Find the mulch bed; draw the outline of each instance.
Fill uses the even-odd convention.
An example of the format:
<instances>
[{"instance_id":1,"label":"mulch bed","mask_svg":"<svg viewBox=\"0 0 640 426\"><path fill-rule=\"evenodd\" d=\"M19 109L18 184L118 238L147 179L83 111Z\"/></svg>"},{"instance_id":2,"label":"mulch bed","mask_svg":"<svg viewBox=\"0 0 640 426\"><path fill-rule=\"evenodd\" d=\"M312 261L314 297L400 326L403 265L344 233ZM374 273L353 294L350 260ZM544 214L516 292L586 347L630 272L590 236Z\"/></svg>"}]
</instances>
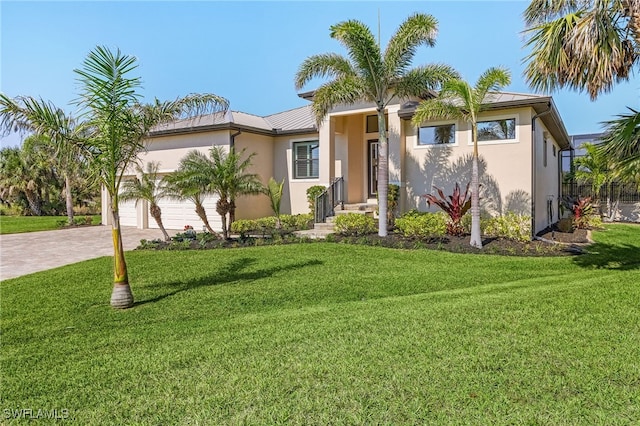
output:
<instances>
[{"instance_id":1,"label":"mulch bed","mask_svg":"<svg viewBox=\"0 0 640 426\"><path fill-rule=\"evenodd\" d=\"M327 241L337 243L376 246L400 249L424 249L439 250L457 253L487 254L517 256L563 256L579 254L583 252L583 246L588 240L586 231L580 230L570 233L563 233L549 229L541 232L538 236L548 241L542 241L538 240L522 242L499 238L484 238L482 250L474 248L469 245L469 236L447 236L439 238L425 239L411 239L390 231L388 236L383 238L375 234L356 236L346 236L335 234L328 236ZM186 240L181 242L166 242L157 240L140 245L137 249L174 250L209 249L248 247L265 245L299 243L303 242L310 243L316 240L301 239L291 235L285 235L274 238L250 238L243 240L236 238L225 240L220 239L204 242Z\"/></svg>"}]
</instances>

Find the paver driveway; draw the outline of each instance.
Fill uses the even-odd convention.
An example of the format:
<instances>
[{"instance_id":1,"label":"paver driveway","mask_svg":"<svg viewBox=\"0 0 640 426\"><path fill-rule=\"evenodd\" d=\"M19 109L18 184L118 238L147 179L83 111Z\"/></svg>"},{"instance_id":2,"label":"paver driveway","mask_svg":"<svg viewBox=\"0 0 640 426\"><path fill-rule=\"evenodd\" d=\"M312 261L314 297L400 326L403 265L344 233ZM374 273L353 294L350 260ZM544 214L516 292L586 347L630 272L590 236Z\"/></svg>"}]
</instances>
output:
<instances>
[{"instance_id":1,"label":"paver driveway","mask_svg":"<svg viewBox=\"0 0 640 426\"><path fill-rule=\"evenodd\" d=\"M91 226L49 231L14 234L0 235L0 279L3 280L103 256L113 256L113 249L110 226ZM137 247L141 239L149 239L162 238L161 230L149 229L142 230L130 227L122 227L124 250L131 250Z\"/></svg>"}]
</instances>

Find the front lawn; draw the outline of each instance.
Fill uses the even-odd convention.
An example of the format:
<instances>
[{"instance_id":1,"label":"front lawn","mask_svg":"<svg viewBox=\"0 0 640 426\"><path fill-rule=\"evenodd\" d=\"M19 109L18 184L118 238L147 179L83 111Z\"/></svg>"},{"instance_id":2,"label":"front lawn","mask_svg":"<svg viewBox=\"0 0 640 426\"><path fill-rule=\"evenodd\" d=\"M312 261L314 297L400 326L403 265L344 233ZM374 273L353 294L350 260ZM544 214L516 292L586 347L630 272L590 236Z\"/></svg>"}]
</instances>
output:
<instances>
[{"instance_id":1,"label":"front lawn","mask_svg":"<svg viewBox=\"0 0 640 426\"><path fill-rule=\"evenodd\" d=\"M67 216L8 216L0 215L0 234L10 234L30 232L61 229L60 223L64 221L66 224ZM94 215L92 218L92 225L99 225L101 220L101 215ZM76 219L84 221L85 216L76 216Z\"/></svg>"},{"instance_id":2,"label":"front lawn","mask_svg":"<svg viewBox=\"0 0 640 426\"><path fill-rule=\"evenodd\" d=\"M611 225L606 231L593 233L597 243L586 256L548 258L458 254L427 250L403 250L330 243L316 243L204 251L144 251L127 253L131 283L138 305L124 312L109 308L111 259L106 257L0 283L2 339L2 409L64 410L81 424L637 424L640 418L640 225Z\"/></svg>"}]
</instances>

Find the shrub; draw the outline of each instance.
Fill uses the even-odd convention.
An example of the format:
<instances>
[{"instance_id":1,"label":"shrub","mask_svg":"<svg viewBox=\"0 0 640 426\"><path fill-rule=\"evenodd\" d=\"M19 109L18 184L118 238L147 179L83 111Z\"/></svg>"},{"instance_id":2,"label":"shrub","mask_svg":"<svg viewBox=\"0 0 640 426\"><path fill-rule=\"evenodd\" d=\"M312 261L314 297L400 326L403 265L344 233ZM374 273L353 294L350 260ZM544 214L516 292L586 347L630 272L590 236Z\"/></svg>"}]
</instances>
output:
<instances>
[{"instance_id":1,"label":"shrub","mask_svg":"<svg viewBox=\"0 0 640 426\"><path fill-rule=\"evenodd\" d=\"M396 217L396 212L400 195L400 186L393 184L388 184L388 194L387 198L388 202L387 209L387 223L390 225L394 225ZM376 214L378 214L378 210L376 208Z\"/></svg>"},{"instance_id":2,"label":"shrub","mask_svg":"<svg viewBox=\"0 0 640 426\"><path fill-rule=\"evenodd\" d=\"M231 231L234 233L240 234L240 237L244 239L251 233L257 230L258 226L255 220L239 219L241 220L235 220L231 225Z\"/></svg>"},{"instance_id":3,"label":"shrub","mask_svg":"<svg viewBox=\"0 0 640 426\"><path fill-rule=\"evenodd\" d=\"M602 217L599 215L595 215L591 214L593 215L588 215L585 220L586 222L587 229L603 229L603 224Z\"/></svg>"},{"instance_id":4,"label":"shrub","mask_svg":"<svg viewBox=\"0 0 640 426\"><path fill-rule=\"evenodd\" d=\"M326 190L326 187L321 185L315 185L310 187L306 190L307 198L309 204L310 212L315 215L315 202L316 198Z\"/></svg>"},{"instance_id":5,"label":"shrub","mask_svg":"<svg viewBox=\"0 0 640 426\"><path fill-rule=\"evenodd\" d=\"M375 221L372 217L362 214L352 213L337 215L335 222L336 231L343 235L365 235L376 231Z\"/></svg>"},{"instance_id":6,"label":"shrub","mask_svg":"<svg viewBox=\"0 0 640 426\"><path fill-rule=\"evenodd\" d=\"M447 226L448 218L446 214L442 212L434 213L422 213L412 210L396 220L396 227L405 237L416 238L420 239L444 236L447 232Z\"/></svg>"},{"instance_id":7,"label":"shrub","mask_svg":"<svg viewBox=\"0 0 640 426\"><path fill-rule=\"evenodd\" d=\"M447 224L447 234L459 236L464 234L464 229L461 223L462 218L471 206L471 196L468 183L464 194L461 193L459 183L456 182L452 195L446 196L442 190L434 186L434 188L437 192L438 196L427 194L424 195L429 205L434 204L441 208L449 217L449 221Z\"/></svg>"},{"instance_id":8,"label":"shrub","mask_svg":"<svg viewBox=\"0 0 640 426\"><path fill-rule=\"evenodd\" d=\"M557 225L558 231L567 233L572 232L573 228L573 220L570 218L563 218L558 221Z\"/></svg>"},{"instance_id":9,"label":"shrub","mask_svg":"<svg viewBox=\"0 0 640 426\"><path fill-rule=\"evenodd\" d=\"M301 230L310 229L313 223L313 214L298 214L296 215L281 215L280 217L281 223L283 228L289 230Z\"/></svg>"},{"instance_id":10,"label":"shrub","mask_svg":"<svg viewBox=\"0 0 640 426\"><path fill-rule=\"evenodd\" d=\"M508 212L507 214L487 219L484 231L485 235L509 239L517 241L526 242L531 240L531 217L529 216L516 214L512 212Z\"/></svg>"},{"instance_id":11,"label":"shrub","mask_svg":"<svg viewBox=\"0 0 640 426\"><path fill-rule=\"evenodd\" d=\"M578 197L564 196L561 201L561 205L565 208L570 210L572 214L574 227L578 229L587 229L589 220L588 216L590 216L593 210L592 197Z\"/></svg>"}]
</instances>

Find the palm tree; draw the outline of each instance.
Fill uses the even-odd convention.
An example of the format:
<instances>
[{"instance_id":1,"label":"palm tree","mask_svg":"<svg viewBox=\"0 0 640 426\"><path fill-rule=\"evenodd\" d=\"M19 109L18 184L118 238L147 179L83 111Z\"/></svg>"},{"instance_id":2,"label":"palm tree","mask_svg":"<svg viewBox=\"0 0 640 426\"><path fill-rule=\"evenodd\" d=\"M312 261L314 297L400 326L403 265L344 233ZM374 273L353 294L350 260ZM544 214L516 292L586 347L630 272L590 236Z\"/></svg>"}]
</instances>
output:
<instances>
[{"instance_id":1,"label":"palm tree","mask_svg":"<svg viewBox=\"0 0 640 426\"><path fill-rule=\"evenodd\" d=\"M122 185L123 189L120 195L120 201L136 200L136 205L139 200L146 200L149 204L149 212L156 222L163 234L165 240L169 242L170 238L163 224L161 214L161 209L158 204L159 200L167 196L166 182L158 178L159 162L147 162L146 172L139 164L136 165L137 177L134 179L125 180Z\"/></svg>"},{"instance_id":2,"label":"palm tree","mask_svg":"<svg viewBox=\"0 0 640 426\"><path fill-rule=\"evenodd\" d=\"M274 214L276 218L276 226L279 230L281 228L280 211L282 197L284 185L284 179L280 182L276 181L272 176L269 180L264 193L269 197L270 205Z\"/></svg>"},{"instance_id":3,"label":"palm tree","mask_svg":"<svg viewBox=\"0 0 640 426\"><path fill-rule=\"evenodd\" d=\"M528 62L525 72L525 76L532 87L544 91L551 91L557 88L568 87L575 90L587 90L592 100L599 94L609 92L617 81L628 80L640 56L640 3L636 0L586 0L582 1L568 0L532 0L524 15L530 37L526 44L533 50L524 60Z\"/></svg>"},{"instance_id":4,"label":"palm tree","mask_svg":"<svg viewBox=\"0 0 640 426\"><path fill-rule=\"evenodd\" d=\"M235 220L235 213L236 207L235 200L242 195L252 195L259 194L264 192L264 188L257 174L247 172L256 153L249 154L243 161L244 149L239 153L233 150L227 154L225 149L219 146L212 148L210 152L213 168L211 187L212 191L219 196L216 206L216 210L221 217L223 233L224 238L229 238L232 224ZM227 214L229 215L229 221L226 220Z\"/></svg>"},{"instance_id":5,"label":"palm tree","mask_svg":"<svg viewBox=\"0 0 640 426\"><path fill-rule=\"evenodd\" d=\"M98 173L102 184L109 196L114 250L114 286L111 298L111 306L117 308L127 308L133 306L133 296L131 292L123 249L118 206L120 187L123 177L140 152L144 150L144 140L152 128L161 123L200 115L205 112L226 110L228 103L224 98L211 94L191 95L171 101L160 102L156 99L152 104L140 104L139 99L140 77L128 77L137 66L136 58L121 53L119 48L115 53L105 47L97 46L86 58L81 69L76 69L81 87L80 97L76 102L83 112L82 118L87 129L86 147L91 154L91 164Z\"/></svg>"},{"instance_id":6,"label":"palm tree","mask_svg":"<svg viewBox=\"0 0 640 426\"><path fill-rule=\"evenodd\" d=\"M470 124L472 128L473 151L472 164L472 179L471 183L472 197L471 211L472 215L472 221L470 245L477 248L482 248L480 227L479 184L478 157L478 133L477 126L479 113L483 110L485 99L490 92L498 91L510 83L510 74L508 70L501 68L489 68L479 78L473 88L465 81L458 79L447 81L436 98L429 99L422 101L416 109L412 122L419 125L429 120L438 119L457 119L462 120Z\"/></svg>"},{"instance_id":7,"label":"palm tree","mask_svg":"<svg viewBox=\"0 0 640 426\"><path fill-rule=\"evenodd\" d=\"M188 200L194 203L196 213L208 231L215 236L219 236L217 232L213 230L208 220L206 210L203 203L206 197L213 195L210 184L212 178L210 176L213 165L208 157L204 154L196 150L190 151L181 159L177 170L164 178L167 186L167 192L169 197L181 200Z\"/></svg>"},{"instance_id":8,"label":"palm tree","mask_svg":"<svg viewBox=\"0 0 640 426\"><path fill-rule=\"evenodd\" d=\"M314 93L313 108L318 125L323 121L332 108L341 104L352 104L362 101L375 103L378 118L379 136L378 191L379 207L379 217L387 218L388 166L388 144L385 117L385 108L394 98L423 97L441 85L446 80L457 77L457 73L450 67L445 65L430 65L409 69L417 48L421 45L434 46L437 32L437 21L432 15L417 13L407 18L391 38L384 52L368 27L359 21L351 20L339 23L330 27L330 36L342 44L348 52L348 58L335 53L321 54L312 56L303 61L295 76L295 86L298 91L315 77L328 77L333 78L319 87ZM378 235L387 236L386 220L380 220Z\"/></svg>"},{"instance_id":9,"label":"palm tree","mask_svg":"<svg viewBox=\"0 0 640 426\"><path fill-rule=\"evenodd\" d=\"M606 127L605 134L602 142L599 146L601 153L613 163L613 167L617 175L624 180L633 181L640 187L640 112L629 107L630 113L620 115L615 119L604 123Z\"/></svg>"},{"instance_id":10,"label":"palm tree","mask_svg":"<svg viewBox=\"0 0 640 426\"><path fill-rule=\"evenodd\" d=\"M65 114L63 110L49 102L29 96L19 96L12 99L0 93L0 125L3 129L5 134L14 130L29 131L48 138L51 156L64 180L66 210L69 224L73 224L74 219L72 182L73 178L84 159L80 142L82 127L77 125L73 118Z\"/></svg>"}]
</instances>

